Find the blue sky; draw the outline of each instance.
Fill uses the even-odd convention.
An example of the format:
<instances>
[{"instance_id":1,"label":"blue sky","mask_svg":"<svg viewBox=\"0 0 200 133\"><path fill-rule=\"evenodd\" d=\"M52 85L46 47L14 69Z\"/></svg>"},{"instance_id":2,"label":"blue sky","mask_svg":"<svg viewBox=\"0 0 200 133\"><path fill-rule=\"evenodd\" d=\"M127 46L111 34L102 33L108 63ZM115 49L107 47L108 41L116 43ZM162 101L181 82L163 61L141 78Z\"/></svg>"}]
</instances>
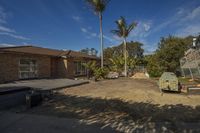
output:
<instances>
[{"instance_id":1,"label":"blue sky","mask_svg":"<svg viewBox=\"0 0 200 133\"><path fill-rule=\"evenodd\" d=\"M100 47L99 40L99 22L98 18L87 5L83 0L0 0L0 46L25 45L33 45L51 48L79 50L88 47L90 48L95 47L98 51ZM118 45L121 41L118 37L114 36L110 31L116 28L114 21L118 19L120 16L124 16L129 23L133 21L138 22L138 26L131 33L128 40L139 41L144 43L144 48L146 53L149 53L155 50L161 37L168 36L169 34L183 37L189 35L197 35L200 31L200 0L111 0L106 10L103 15L103 24L105 47L108 47Z\"/></svg>"}]
</instances>

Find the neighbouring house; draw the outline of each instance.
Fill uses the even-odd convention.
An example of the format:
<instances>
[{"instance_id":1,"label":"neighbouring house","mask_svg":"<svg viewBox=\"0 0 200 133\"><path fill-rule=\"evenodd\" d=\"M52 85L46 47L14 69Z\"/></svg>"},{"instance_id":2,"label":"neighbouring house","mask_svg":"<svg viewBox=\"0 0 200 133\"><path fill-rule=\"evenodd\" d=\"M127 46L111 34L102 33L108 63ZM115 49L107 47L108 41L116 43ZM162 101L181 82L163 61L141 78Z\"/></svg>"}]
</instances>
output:
<instances>
[{"instance_id":1,"label":"neighbouring house","mask_svg":"<svg viewBox=\"0 0 200 133\"><path fill-rule=\"evenodd\" d=\"M24 79L45 78L73 78L79 76L86 76L87 74L87 70L82 64L92 60L94 60L98 61L99 59L98 57L89 55L74 51L70 50L58 50L46 48L31 46L18 46L14 47L4 47L0 48L0 83L8 82L13 81Z\"/></svg>"}]
</instances>

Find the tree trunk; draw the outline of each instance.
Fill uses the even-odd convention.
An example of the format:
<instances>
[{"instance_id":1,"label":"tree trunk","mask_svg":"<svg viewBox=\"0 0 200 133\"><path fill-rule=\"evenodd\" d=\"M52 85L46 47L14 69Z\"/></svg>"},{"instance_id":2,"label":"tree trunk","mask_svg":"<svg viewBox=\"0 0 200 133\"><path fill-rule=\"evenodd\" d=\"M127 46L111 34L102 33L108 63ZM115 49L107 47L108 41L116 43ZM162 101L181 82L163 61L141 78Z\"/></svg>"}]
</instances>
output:
<instances>
[{"instance_id":1,"label":"tree trunk","mask_svg":"<svg viewBox=\"0 0 200 133\"><path fill-rule=\"evenodd\" d=\"M104 64L104 60L103 51L104 47L103 46L103 35L102 22L102 14L103 13L99 12L100 26L100 37L101 49L101 53L100 51L101 55L101 68L103 68Z\"/></svg>"},{"instance_id":2,"label":"tree trunk","mask_svg":"<svg viewBox=\"0 0 200 133\"><path fill-rule=\"evenodd\" d=\"M125 62L124 67L125 77L127 77L127 55L126 44L127 46L126 42L126 38L124 38L124 51L123 49L124 53L124 58Z\"/></svg>"}]
</instances>

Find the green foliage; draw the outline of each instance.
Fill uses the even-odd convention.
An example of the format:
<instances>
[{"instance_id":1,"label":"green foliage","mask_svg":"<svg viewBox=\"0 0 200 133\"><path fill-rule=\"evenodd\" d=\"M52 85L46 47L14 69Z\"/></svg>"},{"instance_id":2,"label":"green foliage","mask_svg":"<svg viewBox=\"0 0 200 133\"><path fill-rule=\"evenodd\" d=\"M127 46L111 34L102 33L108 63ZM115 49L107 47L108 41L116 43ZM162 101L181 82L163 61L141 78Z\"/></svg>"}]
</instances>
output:
<instances>
[{"instance_id":1,"label":"green foliage","mask_svg":"<svg viewBox=\"0 0 200 133\"><path fill-rule=\"evenodd\" d=\"M89 62L84 64L85 67L90 71L92 76L94 76L95 80L101 79L106 78L104 77L108 74L108 70L105 68L101 68L97 65L96 61L89 61Z\"/></svg>"},{"instance_id":2,"label":"green foliage","mask_svg":"<svg viewBox=\"0 0 200 133\"><path fill-rule=\"evenodd\" d=\"M110 60L112 65L110 65L111 70L117 72L121 73L123 71L124 67L124 58L121 56L117 56L119 57L115 57L108 59Z\"/></svg>"},{"instance_id":3,"label":"green foliage","mask_svg":"<svg viewBox=\"0 0 200 133\"><path fill-rule=\"evenodd\" d=\"M96 66L96 61L90 61L88 62L83 64L85 68L91 71L94 71L97 65Z\"/></svg>"},{"instance_id":4,"label":"green foliage","mask_svg":"<svg viewBox=\"0 0 200 133\"><path fill-rule=\"evenodd\" d=\"M112 30L111 32L121 38L125 38L128 37L129 33L137 26L137 23L136 22L132 22L129 26L126 22L126 19L125 18L121 16L119 20L116 21L117 27L117 29L116 30Z\"/></svg>"},{"instance_id":5,"label":"green foliage","mask_svg":"<svg viewBox=\"0 0 200 133\"><path fill-rule=\"evenodd\" d=\"M104 77L108 74L108 70L104 67L105 68L96 67L94 70L94 74L95 80L106 78Z\"/></svg>"},{"instance_id":6,"label":"green foliage","mask_svg":"<svg viewBox=\"0 0 200 133\"><path fill-rule=\"evenodd\" d=\"M80 52L85 54L90 55L97 56L98 51L94 48L84 48L86 49L81 49Z\"/></svg>"},{"instance_id":7,"label":"green foliage","mask_svg":"<svg viewBox=\"0 0 200 133\"><path fill-rule=\"evenodd\" d=\"M100 13L98 12L102 13L105 9L107 4L108 4L110 0L86 0L86 1L96 13Z\"/></svg>"},{"instance_id":8,"label":"green foliage","mask_svg":"<svg viewBox=\"0 0 200 133\"><path fill-rule=\"evenodd\" d=\"M143 55L144 49L142 48L143 44L139 42L135 42L131 41L132 42L127 42L127 52L128 58L133 58L136 63L136 65L138 65L142 63L143 63ZM109 47L105 49L104 50L105 64L110 65L113 63L110 59L113 58L119 58L117 57L122 58L123 56L123 44L120 44L120 45L113 47Z\"/></svg>"},{"instance_id":9,"label":"green foliage","mask_svg":"<svg viewBox=\"0 0 200 133\"><path fill-rule=\"evenodd\" d=\"M166 38L161 38L161 39L158 45L158 49L156 51L153 55L148 57L147 60L148 62L147 69L150 75L150 76L155 77L159 76L164 72L176 72L180 65L179 61L184 55L184 53L192 43L192 37L181 38L177 37L170 36Z\"/></svg>"},{"instance_id":10,"label":"green foliage","mask_svg":"<svg viewBox=\"0 0 200 133\"><path fill-rule=\"evenodd\" d=\"M122 73L124 69L124 65L125 61L123 57L124 56L119 56L115 57L108 59L111 61L111 65L110 66L111 70L119 73ZM128 57L127 60L127 65L129 69L131 69L135 68L136 63L136 59L134 58L132 58Z\"/></svg>"},{"instance_id":11,"label":"green foliage","mask_svg":"<svg viewBox=\"0 0 200 133\"><path fill-rule=\"evenodd\" d=\"M157 61L157 59L155 55L151 56L146 57L148 61L147 70L150 76L153 77L157 77L161 76L161 75L163 72L163 70Z\"/></svg>"}]
</instances>

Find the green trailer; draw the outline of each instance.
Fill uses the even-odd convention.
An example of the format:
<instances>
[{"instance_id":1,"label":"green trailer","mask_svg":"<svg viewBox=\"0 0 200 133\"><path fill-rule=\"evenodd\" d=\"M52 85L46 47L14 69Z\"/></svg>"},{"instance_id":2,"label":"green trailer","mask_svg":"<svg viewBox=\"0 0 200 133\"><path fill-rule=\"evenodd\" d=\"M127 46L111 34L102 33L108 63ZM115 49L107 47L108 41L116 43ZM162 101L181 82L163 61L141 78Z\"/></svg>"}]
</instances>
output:
<instances>
[{"instance_id":1,"label":"green trailer","mask_svg":"<svg viewBox=\"0 0 200 133\"><path fill-rule=\"evenodd\" d=\"M162 91L169 91L180 92L180 84L178 80L178 79L174 73L170 72L164 72L160 78L159 81L159 89Z\"/></svg>"}]
</instances>

